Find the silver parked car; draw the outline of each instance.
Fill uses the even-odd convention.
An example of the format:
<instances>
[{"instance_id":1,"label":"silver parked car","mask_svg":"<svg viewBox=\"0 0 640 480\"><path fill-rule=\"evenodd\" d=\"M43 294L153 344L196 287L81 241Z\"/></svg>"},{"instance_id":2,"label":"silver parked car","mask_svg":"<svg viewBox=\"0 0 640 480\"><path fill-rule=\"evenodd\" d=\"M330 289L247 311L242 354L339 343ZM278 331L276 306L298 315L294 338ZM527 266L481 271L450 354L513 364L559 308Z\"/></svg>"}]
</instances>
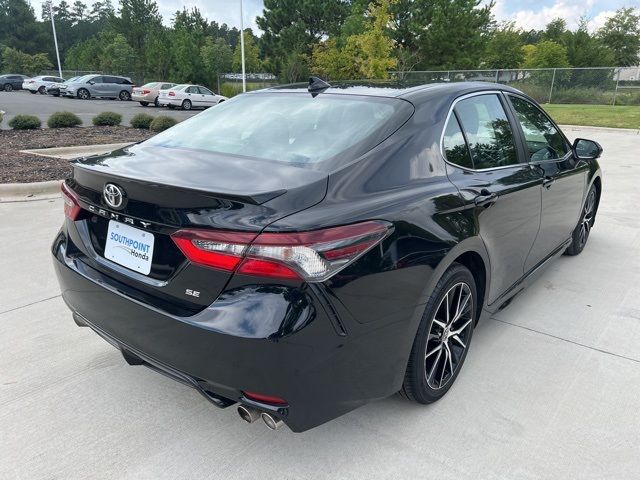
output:
<instances>
[{"instance_id":1,"label":"silver parked car","mask_svg":"<svg viewBox=\"0 0 640 480\"><path fill-rule=\"evenodd\" d=\"M120 100L127 101L131 99L132 90L134 86L130 79L126 77L107 75L99 75L93 74L84 76L71 83L62 85L60 89L60 94L69 97L74 97L85 100L92 98L110 98L114 99L119 98Z\"/></svg>"},{"instance_id":2,"label":"silver parked car","mask_svg":"<svg viewBox=\"0 0 640 480\"><path fill-rule=\"evenodd\" d=\"M33 94L39 93L44 95L46 93L46 89L50 86L57 83L62 83L65 81L63 78L52 76L48 76L38 76L30 78L25 79L22 85L22 89L30 91Z\"/></svg>"},{"instance_id":3,"label":"silver parked car","mask_svg":"<svg viewBox=\"0 0 640 480\"><path fill-rule=\"evenodd\" d=\"M158 100L160 90L173 88L172 87L176 84L168 82L151 82L139 87L133 88L132 95L132 101L138 101L142 106L146 107L151 103L157 107L160 106Z\"/></svg>"}]
</instances>

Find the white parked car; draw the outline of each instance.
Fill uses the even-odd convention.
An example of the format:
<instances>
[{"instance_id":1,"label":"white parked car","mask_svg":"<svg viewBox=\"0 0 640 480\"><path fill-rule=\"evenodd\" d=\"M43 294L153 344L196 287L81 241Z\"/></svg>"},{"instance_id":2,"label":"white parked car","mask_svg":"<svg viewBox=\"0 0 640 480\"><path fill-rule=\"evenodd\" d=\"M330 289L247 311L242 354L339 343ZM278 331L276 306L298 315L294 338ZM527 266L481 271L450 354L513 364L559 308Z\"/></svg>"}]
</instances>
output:
<instances>
[{"instance_id":1,"label":"white parked car","mask_svg":"<svg viewBox=\"0 0 640 480\"><path fill-rule=\"evenodd\" d=\"M208 108L228 99L226 97L216 94L207 88L199 85L181 84L168 89L159 91L159 97L158 101L160 105L165 105L171 108L179 107L185 110L190 110L193 108Z\"/></svg>"},{"instance_id":2,"label":"white parked car","mask_svg":"<svg viewBox=\"0 0 640 480\"><path fill-rule=\"evenodd\" d=\"M42 94L46 94L46 89L54 84L66 82L63 78L51 76L37 76L32 78L28 78L23 81L22 88L29 91L33 94L38 93Z\"/></svg>"}]
</instances>

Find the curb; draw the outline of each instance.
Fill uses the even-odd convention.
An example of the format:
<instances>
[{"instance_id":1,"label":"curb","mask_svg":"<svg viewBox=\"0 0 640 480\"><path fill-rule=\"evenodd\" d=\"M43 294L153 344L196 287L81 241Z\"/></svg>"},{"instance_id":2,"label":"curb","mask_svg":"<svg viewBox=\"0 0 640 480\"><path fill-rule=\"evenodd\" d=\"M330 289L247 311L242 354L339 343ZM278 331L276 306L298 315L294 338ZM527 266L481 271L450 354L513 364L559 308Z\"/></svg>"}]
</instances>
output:
<instances>
[{"instance_id":1,"label":"curb","mask_svg":"<svg viewBox=\"0 0 640 480\"><path fill-rule=\"evenodd\" d=\"M606 132L627 133L627 134L640 135L640 129L621 128L607 127L591 126L569 125L565 125L559 124L559 127L563 129L573 131L586 129Z\"/></svg>"},{"instance_id":2,"label":"curb","mask_svg":"<svg viewBox=\"0 0 640 480\"><path fill-rule=\"evenodd\" d=\"M18 202L53 199L60 198L60 185L63 180L26 183L14 183L0 184L0 203Z\"/></svg>"}]
</instances>

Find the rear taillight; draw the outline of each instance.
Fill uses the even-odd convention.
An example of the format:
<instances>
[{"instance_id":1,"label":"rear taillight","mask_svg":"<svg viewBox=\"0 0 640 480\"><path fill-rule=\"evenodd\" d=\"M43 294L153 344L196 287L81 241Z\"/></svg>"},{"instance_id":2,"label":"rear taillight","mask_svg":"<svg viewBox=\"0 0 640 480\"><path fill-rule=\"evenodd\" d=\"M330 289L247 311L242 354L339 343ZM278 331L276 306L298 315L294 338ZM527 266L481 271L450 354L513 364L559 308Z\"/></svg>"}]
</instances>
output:
<instances>
[{"instance_id":1,"label":"rear taillight","mask_svg":"<svg viewBox=\"0 0 640 480\"><path fill-rule=\"evenodd\" d=\"M320 282L326 280L353 262L384 239L392 230L392 225L383 221L368 221L361 223L306 232L290 233L265 233L258 235L241 232L227 232L200 230L181 230L172 235L173 240L188 259L194 263L232 272L264 277L287 279L300 279L310 282Z\"/></svg>"},{"instance_id":2,"label":"rear taillight","mask_svg":"<svg viewBox=\"0 0 640 480\"><path fill-rule=\"evenodd\" d=\"M173 91L169 91L168 94L168 96L173 96L171 97L175 96L175 92Z\"/></svg>"},{"instance_id":3,"label":"rear taillight","mask_svg":"<svg viewBox=\"0 0 640 480\"><path fill-rule=\"evenodd\" d=\"M142 92L143 94L147 94L151 92L151 90L147 89L143 89Z\"/></svg>"},{"instance_id":4,"label":"rear taillight","mask_svg":"<svg viewBox=\"0 0 640 480\"><path fill-rule=\"evenodd\" d=\"M77 195L64 183L62 183L61 188L62 196L64 204L64 212L65 216L71 220L75 221L78 217L81 211Z\"/></svg>"}]
</instances>

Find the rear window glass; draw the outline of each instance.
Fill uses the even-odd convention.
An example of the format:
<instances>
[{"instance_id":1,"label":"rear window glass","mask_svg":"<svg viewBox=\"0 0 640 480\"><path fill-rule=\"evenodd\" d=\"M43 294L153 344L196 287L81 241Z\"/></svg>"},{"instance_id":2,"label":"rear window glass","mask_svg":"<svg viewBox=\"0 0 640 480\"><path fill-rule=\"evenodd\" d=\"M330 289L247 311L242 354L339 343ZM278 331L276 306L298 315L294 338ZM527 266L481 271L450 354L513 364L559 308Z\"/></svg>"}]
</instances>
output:
<instances>
[{"instance_id":1,"label":"rear window glass","mask_svg":"<svg viewBox=\"0 0 640 480\"><path fill-rule=\"evenodd\" d=\"M149 82L151 83L147 83L142 86L144 88L152 88L159 84L157 83L159 82Z\"/></svg>"},{"instance_id":2,"label":"rear window glass","mask_svg":"<svg viewBox=\"0 0 640 480\"><path fill-rule=\"evenodd\" d=\"M320 164L339 156L339 163L345 163L358 157L382 141L403 124L413 114L413 105L401 99L350 95L322 94L314 98L308 94L249 94L238 96L185 121L145 142L144 145L178 148L185 148L257 158L318 168Z\"/></svg>"}]
</instances>

